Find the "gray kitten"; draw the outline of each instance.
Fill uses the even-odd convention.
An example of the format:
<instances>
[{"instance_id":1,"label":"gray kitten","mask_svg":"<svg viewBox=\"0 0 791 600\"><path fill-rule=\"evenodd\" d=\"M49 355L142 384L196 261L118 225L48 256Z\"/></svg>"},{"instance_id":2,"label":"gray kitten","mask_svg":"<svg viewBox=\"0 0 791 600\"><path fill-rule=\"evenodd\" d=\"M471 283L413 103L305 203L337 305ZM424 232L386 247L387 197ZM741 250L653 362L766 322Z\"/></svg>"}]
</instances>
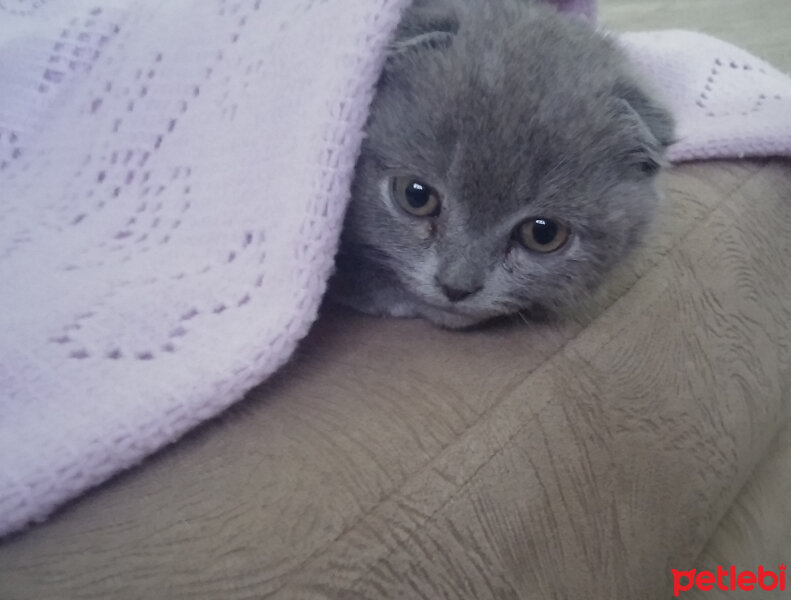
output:
<instances>
[{"instance_id":1,"label":"gray kitten","mask_svg":"<svg viewBox=\"0 0 791 600\"><path fill-rule=\"evenodd\" d=\"M331 290L334 299L367 313L396 316L421 316L443 327L463 328L495 317L538 308L554 312L569 306L596 288L607 271L640 240L658 197L653 182L674 135L670 115L643 90L617 46L580 19L561 15L548 6L522 0L418 0L407 11L396 34L369 117Z\"/></svg>"}]
</instances>

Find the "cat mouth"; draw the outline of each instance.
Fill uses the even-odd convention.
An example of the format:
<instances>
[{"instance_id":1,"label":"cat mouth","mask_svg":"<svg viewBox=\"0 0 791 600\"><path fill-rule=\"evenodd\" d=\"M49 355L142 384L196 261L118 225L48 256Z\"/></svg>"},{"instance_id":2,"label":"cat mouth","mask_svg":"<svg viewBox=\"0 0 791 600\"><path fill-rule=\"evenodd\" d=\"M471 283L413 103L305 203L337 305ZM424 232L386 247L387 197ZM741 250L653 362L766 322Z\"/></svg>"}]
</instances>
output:
<instances>
[{"instance_id":1,"label":"cat mouth","mask_svg":"<svg viewBox=\"0 0 791 600\"><path fill-rule=\"evenodd\" d=\"M516 312L515 309L509 309L503 306L476 306L473 299L454 302L448 300L422 297L421 300L433 309L441 311L455 316L473 319L480 321L503 316Z\"/></svg>"},{"instance_id":2,"label":"cat mouth","mask_svg":"<svg viewBox=\"0 0 791 600\"><path fill-rule=\"evenodd\" d=\"M426 285L418 280L408 278L402 278L402 283L416 301L424 305L427 310L436 313L442 313L456 319L477 323L487 320L512 314L519 311L516 307L507 305L501 302L495 302L490 304L482 305L482 300L478 294L454 302L447 298L440 288Z\"/></svg>"},{"instance_id":3,"label":"cat mouth","mask_svg":"<svg viewBox=\"0 0 791 600\"><path fill-rule=\"evenodd\" d=\"M480 308L459 306L459 303L441 302L433 302L428 299L422 299L423 310L418 310L422 316L440 327L456 330L473 328L496 319L506 317L516 311L500 309L493 307Z\"/></svg>"}]
</instances>

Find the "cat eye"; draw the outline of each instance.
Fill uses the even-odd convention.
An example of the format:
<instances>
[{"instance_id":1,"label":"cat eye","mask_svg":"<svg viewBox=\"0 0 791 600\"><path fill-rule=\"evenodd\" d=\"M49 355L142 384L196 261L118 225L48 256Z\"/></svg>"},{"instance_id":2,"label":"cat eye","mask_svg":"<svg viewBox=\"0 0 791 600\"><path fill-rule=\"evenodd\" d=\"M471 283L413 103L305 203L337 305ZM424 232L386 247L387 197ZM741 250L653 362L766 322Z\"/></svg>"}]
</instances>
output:
<instances>
[{"instance_id":1,"label":"cat eye","mask_svg":"<svg viewBox=\"0 0 791 600\"><path fill-rule=\"evenodd\" d=\"M514 238L527 249L540 253L551 253L561 248L568 240L570 236L570 231L569 227L560 222L540 217L535 217L522 222L514 231Z\"/></svg>"},{"instance_id":2,"label":"cat eye","mask_svg":"<svg viewBox=\"0 0 791 600\"><path fill-rule=\"evenodd\" d=\"M395 177L392 181L392 192L395 199L401 208L409 214L418 217L434 217L438 215L441 207L439 195L435 189L420 181L409 177Z\"/></svg>"}]
</instances>

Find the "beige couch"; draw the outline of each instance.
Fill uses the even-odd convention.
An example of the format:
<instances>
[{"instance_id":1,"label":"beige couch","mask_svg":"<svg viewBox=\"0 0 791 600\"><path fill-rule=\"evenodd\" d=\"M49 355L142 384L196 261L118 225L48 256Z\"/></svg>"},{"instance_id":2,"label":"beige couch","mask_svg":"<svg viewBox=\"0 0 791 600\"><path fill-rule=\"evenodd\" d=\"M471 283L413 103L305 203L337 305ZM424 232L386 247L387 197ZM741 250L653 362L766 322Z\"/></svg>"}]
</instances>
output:
<instances>
[{"instance_id":1,"label":"beige couch","mask_svg":"<svg viewBox=\"0 0 791 600\"><path fill-rule=\"evenodd\" d=\"M92 598L343 599L647 599L672 597L670 570L736 565L742 569L791 561L791 430L787 424L791 399L791 161L769 160L683 165L665 176L666 200L646 246L617 272L597 303L564 323L513 323L472 333L444 332L417 321L377 320L328 307L289 367L226 414L150 460L71 504L45 523L0 544L0 596L3 600ZM604 11L617 25L634 29L634 3L605 1ZM735 598L739 593L688 592L686 598ZM763 591L743 597L769 598Z\"/></svg>"}]
</instances>

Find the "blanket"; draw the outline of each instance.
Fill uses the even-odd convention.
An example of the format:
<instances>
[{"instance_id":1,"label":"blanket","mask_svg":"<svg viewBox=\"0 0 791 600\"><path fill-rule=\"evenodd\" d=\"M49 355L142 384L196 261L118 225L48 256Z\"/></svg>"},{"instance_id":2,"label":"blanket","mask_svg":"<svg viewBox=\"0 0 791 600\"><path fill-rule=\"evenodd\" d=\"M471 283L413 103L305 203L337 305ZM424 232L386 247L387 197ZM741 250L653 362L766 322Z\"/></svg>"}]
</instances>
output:
<instances>
[{"instance_id":1,"label":"blanket","mask_svg":"<svg viewBox=\"0 0 791 600\"><path fill-rule=\"evenodd\" d=\"M210 2L138 0L0 1L0 536L46 516L61 503L137 462L229 406L283 365L315 319L332 267L363 127L388 42L407 0L214 0ZM791 81L768 64L726 43L690 32L629 34L619 39L679 119L679 143L670 150L673 160L791 154ZM560 8L594 16L595 2L558 0Z\"/></svg>"}]
</instances>

